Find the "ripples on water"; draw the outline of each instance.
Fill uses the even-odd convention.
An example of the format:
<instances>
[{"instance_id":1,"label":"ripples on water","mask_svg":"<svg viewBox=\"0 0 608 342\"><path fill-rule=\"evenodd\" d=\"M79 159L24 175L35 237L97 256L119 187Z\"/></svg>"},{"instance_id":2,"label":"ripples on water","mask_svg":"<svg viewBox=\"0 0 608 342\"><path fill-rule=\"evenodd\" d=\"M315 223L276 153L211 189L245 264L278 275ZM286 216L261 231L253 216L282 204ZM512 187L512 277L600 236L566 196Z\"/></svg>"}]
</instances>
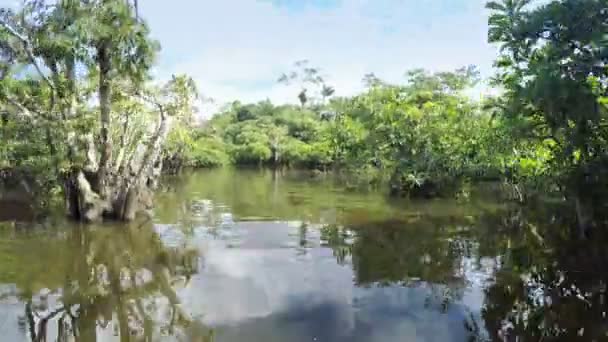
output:
<instances>
[{"instance_id":1,"label":"ripples on water","mask_svg":"<svg viewBox=\"0 0 608 342\"><path fill-rule=\"evenodd\" d=\"M604 252L601 247L583 252L546 234L541 225L549 221L557 228L556 218L537 209L532 216L519 208L512 209L496 202L494 193L473 191L467 200L391 201L379 192L348 192L331 178L318 179L303 175L264 172L216 170L196 173L171 182L159 194L153 220L124 225L108 225L83 228L52 219L43 225L7 224L0 228L0 329L3 341L25 341L47 335L48 340L109 341L131 340L206 341L448 341L575 340L588 341L606 339L605 298Z\"/></svg>"}]
</instances>

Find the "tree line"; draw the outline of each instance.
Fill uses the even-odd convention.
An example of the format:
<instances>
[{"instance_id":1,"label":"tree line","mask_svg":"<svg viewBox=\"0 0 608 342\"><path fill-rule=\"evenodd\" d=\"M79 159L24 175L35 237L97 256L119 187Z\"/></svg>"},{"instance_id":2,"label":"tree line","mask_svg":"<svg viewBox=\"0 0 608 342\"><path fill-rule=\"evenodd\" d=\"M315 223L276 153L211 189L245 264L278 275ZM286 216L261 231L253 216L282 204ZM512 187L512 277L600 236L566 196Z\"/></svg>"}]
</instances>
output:
<instances>
[{"instance_id":1,"label":"tree line","mask_svg":"<svg viewBox=\"0 0 608 342\"><path fill-rule=\"evenodd\" d=\"M281 75L279 82L299 85L298 105L276 105L267 100L254 104L232 103L200 127L191 123L197 97L194 82L186 76L176 76L162 87L154 82L149 72L158 48L133 3L124 0L58 1L27 0L18 12L5 9L0 13L0 95L2 115L0 158L1 173L31 177L42 191L62 193L71 216L92 221L103 216L130 220L140 208L148 207L161 170L172 171L185 167L209 167L229 165L258 165L343 171L368 184L388 184L392 193L413 196L435 196L451 193L464 183L487 179L506 181L520 201L533 194L554 194L575 204L580 225L591 226L592 207L602 202L601 185L605 185L608 93L608 7L603 0L555 0L541 5L530 0L488 1L489 19L488 41L500 47L491 83L501 92L496 96L474 101L465 92L479 82L479 73L472 65L448 72L408 71L400 84L388 83L371 74L364 76L365 92L351 97L337 97L320 70L303 61L296 62L294 71Z\"/></svg>"}]
</instances>

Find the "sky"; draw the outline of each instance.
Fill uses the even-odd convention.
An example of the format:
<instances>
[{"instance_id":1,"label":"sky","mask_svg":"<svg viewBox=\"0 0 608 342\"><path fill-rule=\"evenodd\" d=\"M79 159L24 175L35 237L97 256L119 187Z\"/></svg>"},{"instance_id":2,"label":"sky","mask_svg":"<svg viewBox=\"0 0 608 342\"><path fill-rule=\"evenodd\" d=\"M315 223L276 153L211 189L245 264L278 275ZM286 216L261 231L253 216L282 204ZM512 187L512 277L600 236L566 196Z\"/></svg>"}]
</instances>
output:
<instances>
[{"instance_id":1,"label":"sky","mask_svg":"<svg viewBox=\"0 0 608 342\"><path fill-rule=\"evenodd\" d=\"M484 7L485 0L174 0L170 1L140 0L141 12L150 25L154 37L160 41L162 48L156 73L162 78L177 73L187 73L195 79L204 96L213 98L215 102L202 108L203 115L208 115L224 103L235 100L249 102L267 99L280 103L297 102L298 87L278 84L277 80L282 73L292 70L294 61L308 59L311 66L320 67L328 83L336 88L336 95L351 95L361 91L363 75L370 72L389 82L402 82L406 71L413 68L423 68L433 71L452 70L462 66L473 64L478 66L485 77L492 75L492 63L498 50L487 42L487 12ZM476 88L477 94L487 91L487 85Z\"/></svg>"},{"instance_id":2,"label":"sky","mask_svg":"<svg viewBox=\"0 0 608 342\"><path fill-rule=\"evenodd\" d=\"M276 82L281 74L293 70L294 61L309 59L310 65L321 69L327 83L335 88L337 96L347 96L363 91L362 77L371 71L382 79L391 83L403 82L405 71L415 68L423 68L433 71L446 71L473 64L478 66L484 78L492 75L492 62L497 54L497 48L487 43L487 22L488 12L484 7L486 0L169 0L139 0L141 14L148 21L154 38L160 41L162 48L154 73L161 79L167 79L173 74L186 73L194 78L202 95L215 101L202 105L200 115L208 117L225 103L234 101L253 102L269 99L277 103L297 103L298 85L285 86ZM481 94L494 91L483 83L471 91L471 96L477 97ZM0 5L14 4L16 0L0 0Z\"/></svg>"}]
</instances>

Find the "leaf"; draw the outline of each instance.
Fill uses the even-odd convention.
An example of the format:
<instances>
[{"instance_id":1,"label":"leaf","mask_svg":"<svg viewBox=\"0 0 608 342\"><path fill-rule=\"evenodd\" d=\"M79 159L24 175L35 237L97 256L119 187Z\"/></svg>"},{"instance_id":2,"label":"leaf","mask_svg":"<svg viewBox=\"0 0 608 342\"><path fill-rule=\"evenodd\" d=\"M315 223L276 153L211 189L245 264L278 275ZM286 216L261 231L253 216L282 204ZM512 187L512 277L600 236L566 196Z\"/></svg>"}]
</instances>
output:
<instances>
[{"instance_id":1,"label":"leaf","mask_svg":"<svg viewBox=\"0 0 608 342\"><path fill-rule=\"evenodd\" d=\"M506 7L503 4L496 1L489 1L491 2L487 2L485 6L488 9L498 11L506 11Z\"/></svg>"}]
</instances>

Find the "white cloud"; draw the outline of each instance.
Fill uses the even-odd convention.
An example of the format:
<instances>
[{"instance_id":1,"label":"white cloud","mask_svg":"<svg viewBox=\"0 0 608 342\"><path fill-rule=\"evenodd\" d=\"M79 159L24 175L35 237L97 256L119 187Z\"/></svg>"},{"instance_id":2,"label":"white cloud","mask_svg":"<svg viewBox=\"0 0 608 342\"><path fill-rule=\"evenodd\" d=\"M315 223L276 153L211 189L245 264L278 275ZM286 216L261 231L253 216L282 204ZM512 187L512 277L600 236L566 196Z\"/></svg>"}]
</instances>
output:
<instances>
[{"instance_id":1,"label":"white cloud","mask_svg":"<svg viewBox=\"0 0 608 342\"><path fill-rule=\"evenodd\" d=\"M381 78L395 82L402 80L405 70L416 67L422 67L432 70L454 69L467 64L478 64L486 77L489 73L496 50L486 43L487 19L482 0L391 0L383 2L356 0L340 2L337 6L326 8L309 6L297 11L275 6L269 2L247 0L217 1L173 0L170 7L163 2L146 2L142 3L144 15L149 19L153 32L163 44L160 72L166 74L183 72L195 77L203 94L216 99L217 104L238 99L245 102L262 100L268 98L277 102L296 102L296 87L287 88L274 82L281 73L289 70L295 60L308 59L312 65L322 67L329 83L336 87L336 95L350 95L361 90L361 77L368 72L373 72Z\"/></svg>"}]
</instances>

